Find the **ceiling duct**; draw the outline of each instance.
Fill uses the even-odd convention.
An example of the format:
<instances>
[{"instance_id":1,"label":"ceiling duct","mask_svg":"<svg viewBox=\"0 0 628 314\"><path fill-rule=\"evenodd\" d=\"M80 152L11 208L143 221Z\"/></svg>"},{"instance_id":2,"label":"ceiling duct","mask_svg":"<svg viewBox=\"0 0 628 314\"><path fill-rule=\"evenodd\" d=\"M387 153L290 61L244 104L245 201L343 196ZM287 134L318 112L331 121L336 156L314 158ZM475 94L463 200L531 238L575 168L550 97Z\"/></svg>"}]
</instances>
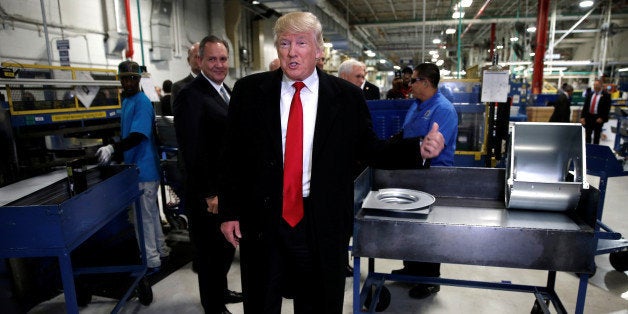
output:
<instances>
[{"instance_id":1,"label":"ceiling duct","mask_svg":"<svg viewBox=\"0 0 628 314\"><path fill-rule=\"evenodd\" d=\"M151 14L150 22L151 40L152 46L150 49L150 53L151 61L164 61L172 59L171 17L172 11L173 8L172 0L153 0Z\"/></svg>"}]
</instances>

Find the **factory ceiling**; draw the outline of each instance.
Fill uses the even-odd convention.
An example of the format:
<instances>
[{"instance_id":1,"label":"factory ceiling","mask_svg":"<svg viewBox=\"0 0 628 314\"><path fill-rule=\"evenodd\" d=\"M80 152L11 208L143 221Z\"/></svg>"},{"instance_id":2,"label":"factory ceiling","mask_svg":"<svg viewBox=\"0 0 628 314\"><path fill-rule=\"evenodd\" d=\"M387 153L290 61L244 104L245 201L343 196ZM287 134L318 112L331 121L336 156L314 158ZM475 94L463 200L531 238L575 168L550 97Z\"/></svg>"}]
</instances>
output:
<instances>
[{"instance_id":1,"label":"factory ceiling","mask_svg":"<svg viewBox=\"0 0 628 314\"><path fill-rule=\"evenodd\" d=\"M495 46L504 46L502 53L512 60L528 59L536 43L536 32L525 31L532 26L536 26L539 0L470 0L470 6L458 9L458 0L260 0L260 5L275 11L280 14L299 10L310 11L318 15L323 24L325 40L333 43L335 49L352 56L361 58L360 53L370 49L378 54L376 58L385 58L396 64L430 60L429 50L436 50L450 62L457 62L458 51L466 51L476 47L478 51L487 53L491 41L491 27L495 25ZM597 40L606 35L610 36L628 29L628 2L621 0L594 1L591 7L581 8L578 1L568 0L544 0L548 2L548 48L553 47L553 53L561 55L561 59L572 60L576 47L586 41ZM463 18L453 18L453 13L464 12ZM552 39L551 32L554 28L553 38L555 45L551 45ZM441 43L434 43L434 39L439 39ZM454 33L448 34L447 29ZM510 40L518 37L517 41Z\"/></svg>"}]
</instances>

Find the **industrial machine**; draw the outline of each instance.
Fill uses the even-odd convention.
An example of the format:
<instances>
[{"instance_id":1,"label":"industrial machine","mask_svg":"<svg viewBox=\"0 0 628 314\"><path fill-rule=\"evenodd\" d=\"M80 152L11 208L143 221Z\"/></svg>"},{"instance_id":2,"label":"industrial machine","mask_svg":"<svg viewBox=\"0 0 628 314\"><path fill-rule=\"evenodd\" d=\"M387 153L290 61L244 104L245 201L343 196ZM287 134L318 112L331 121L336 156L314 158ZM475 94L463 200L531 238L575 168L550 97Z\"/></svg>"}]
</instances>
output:
<instances>
[{"instance_id":1,"label":"industrial machine","mask_svg":"<svg viewBox=\"0 0 628 314\"><path fill-rule=\"evenodd\" d=\"M558 313L568 313L554 288L557 271L578 273L580 279L576 308L568 312L583 313L588 277L595 271L594 258L597 244L596 225L599 191L587 185L583 175L586 161L582 128L576 124L515 123L512 129L508 156L510 163L507 168L478 168L434 167L424 170L395 170L367 169L354 183L354 212L353 256L369 258L369 272L364 284L360 290L360 258L354 258L354 313L383 311L390 303L390 293L384 285L385 281L403 281L533 293L532 313L549 313L550 303ZM450 263L543 270L548 272L546 286L521 285L509 282L487 282L442 278L409 276L374 272L374 258L381 258L440 263ZM435 199L427 214L375 211L363 203L369 192L406 189L419 191L433 195ZM411 197L387 198L394 205L413 201ZM537 133L556 134L537 141L530 141ZM565 141L576 144L566 150ZM474 184L458 184L470 181Z\"/></svg>"},{"instance_id":2,"label":"industrial machine","mask_svg":"<svg viewBox=\"0 0 628 314\"><path fill-rule=\"evenodd\" d=\"M120 300L111 313L118 312L130 296L137 295L143 305L151 304L153 296L150 284L144 276L146 272L146 255L144 250L143 227L141 223L136 225L139 243L135 252L116 250L117 254L128 252L130 256L127 263L108 265L90 264L74 258L73 252L111 222L121 216L125 218L126 211L132 203L139 207L139 198L142 193L138 186L138 170L133 166L111 166L87 169L73 167L68 171L72 176L54 173L41 178L33 178L0 188L3 196L0 203L0 220L2 224L0 231L0 259L8 258L12 259L11 265L20 265L19 261L26 258L53 257L57 260L68 313L78 313L78 304L85 305L91 300L90 290L84 286L77 289L78 278L96 274L124 274L130 281L128 289L118 296ZM36 190L22 196L18 192L26 191L35 186ZM52 178L61 178L53 183L38 187L42 183L50 182ZM135 211L137 221L141 221L141 211ZM132 239L131 243L135 245L136 241Z\"/></svg>"},{"instance_id":3,"label":"industrial machine","mask_svg":"<svg viewBox=\"0 0 628 314\"><path fill-rule=\"evenodd\" d=\"M0 84L5 87L6 102L2 102L0 113L0 136L2 148L0 174L0 186L39 174L47 172L54 167L63 165L68 161L77 157L92 156L102 143L102 138L111 138L118 132L121 104L118 91L119 84L115 70L88 68L53 66L33 65L4 62L2 66L3 70L10 71L13 75L0 78Z\"/></svg>"}]
</instances>

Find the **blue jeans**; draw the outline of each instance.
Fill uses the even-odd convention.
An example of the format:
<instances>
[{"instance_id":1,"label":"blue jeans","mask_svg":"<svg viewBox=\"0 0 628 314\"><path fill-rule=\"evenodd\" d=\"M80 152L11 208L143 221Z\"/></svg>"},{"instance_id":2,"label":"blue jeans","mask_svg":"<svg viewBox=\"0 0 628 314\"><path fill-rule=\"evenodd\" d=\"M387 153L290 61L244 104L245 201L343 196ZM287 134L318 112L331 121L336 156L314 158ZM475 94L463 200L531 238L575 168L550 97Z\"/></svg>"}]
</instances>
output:
<instances>
[{"instance_id":1,"label":"blue jeans","mask_svg":"<svg viewBox=\"0 0 628 314\"><path fill-rule=\"evenodd\" d=\"M160 267L161 265L160 255L167 255L168 249L165 242L165 237L162 228L159 208L157 202L157 194L159 183L159 181L151 181L147 182L139 182L139 189L144 191L143 195L140 198L140 202L145 248L147 259L147 267L151 268ZM135 215L132 215L132 220L135 225L136 223ZM137 235L137 228L136 230L136 237Z\"/></svg>"}]
</instances>

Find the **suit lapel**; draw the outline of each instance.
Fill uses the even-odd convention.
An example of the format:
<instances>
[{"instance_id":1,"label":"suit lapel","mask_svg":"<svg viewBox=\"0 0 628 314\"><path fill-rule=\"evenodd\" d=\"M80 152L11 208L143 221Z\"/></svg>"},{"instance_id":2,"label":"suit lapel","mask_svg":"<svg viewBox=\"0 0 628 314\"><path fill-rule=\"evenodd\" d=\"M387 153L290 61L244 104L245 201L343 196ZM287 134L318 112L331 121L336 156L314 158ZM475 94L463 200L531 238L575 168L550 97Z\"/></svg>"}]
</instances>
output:
<instances>
[{"instance_id":1,"label":"suit lapel","mask_svg":"<svg viewBox=\"0 0 628 314\"><path fill-rule=\"evenodd\" d=\"M261 123L264 124L271 140L271 148L278 160L283 160L280 108L281 83L282 75L283 75L281 71L273 71L270 79L265 81L260 84L260 97Z\"/></svg>"},{"instance_id":2,"label":"suit lapel","mask_svg":"<svg viewBox=\"0 0 628 314\"><path fill-rule=\"evenodd\" d=\"M317 155L321 150L329 135L333 123L338 112L338 105L339 105L335 96L336 91L335 91L328 74L323 73L317 69L319 78L319 86L318 105L313 144L312 162L316 161Z\"/></svg>"}]
</instances>

